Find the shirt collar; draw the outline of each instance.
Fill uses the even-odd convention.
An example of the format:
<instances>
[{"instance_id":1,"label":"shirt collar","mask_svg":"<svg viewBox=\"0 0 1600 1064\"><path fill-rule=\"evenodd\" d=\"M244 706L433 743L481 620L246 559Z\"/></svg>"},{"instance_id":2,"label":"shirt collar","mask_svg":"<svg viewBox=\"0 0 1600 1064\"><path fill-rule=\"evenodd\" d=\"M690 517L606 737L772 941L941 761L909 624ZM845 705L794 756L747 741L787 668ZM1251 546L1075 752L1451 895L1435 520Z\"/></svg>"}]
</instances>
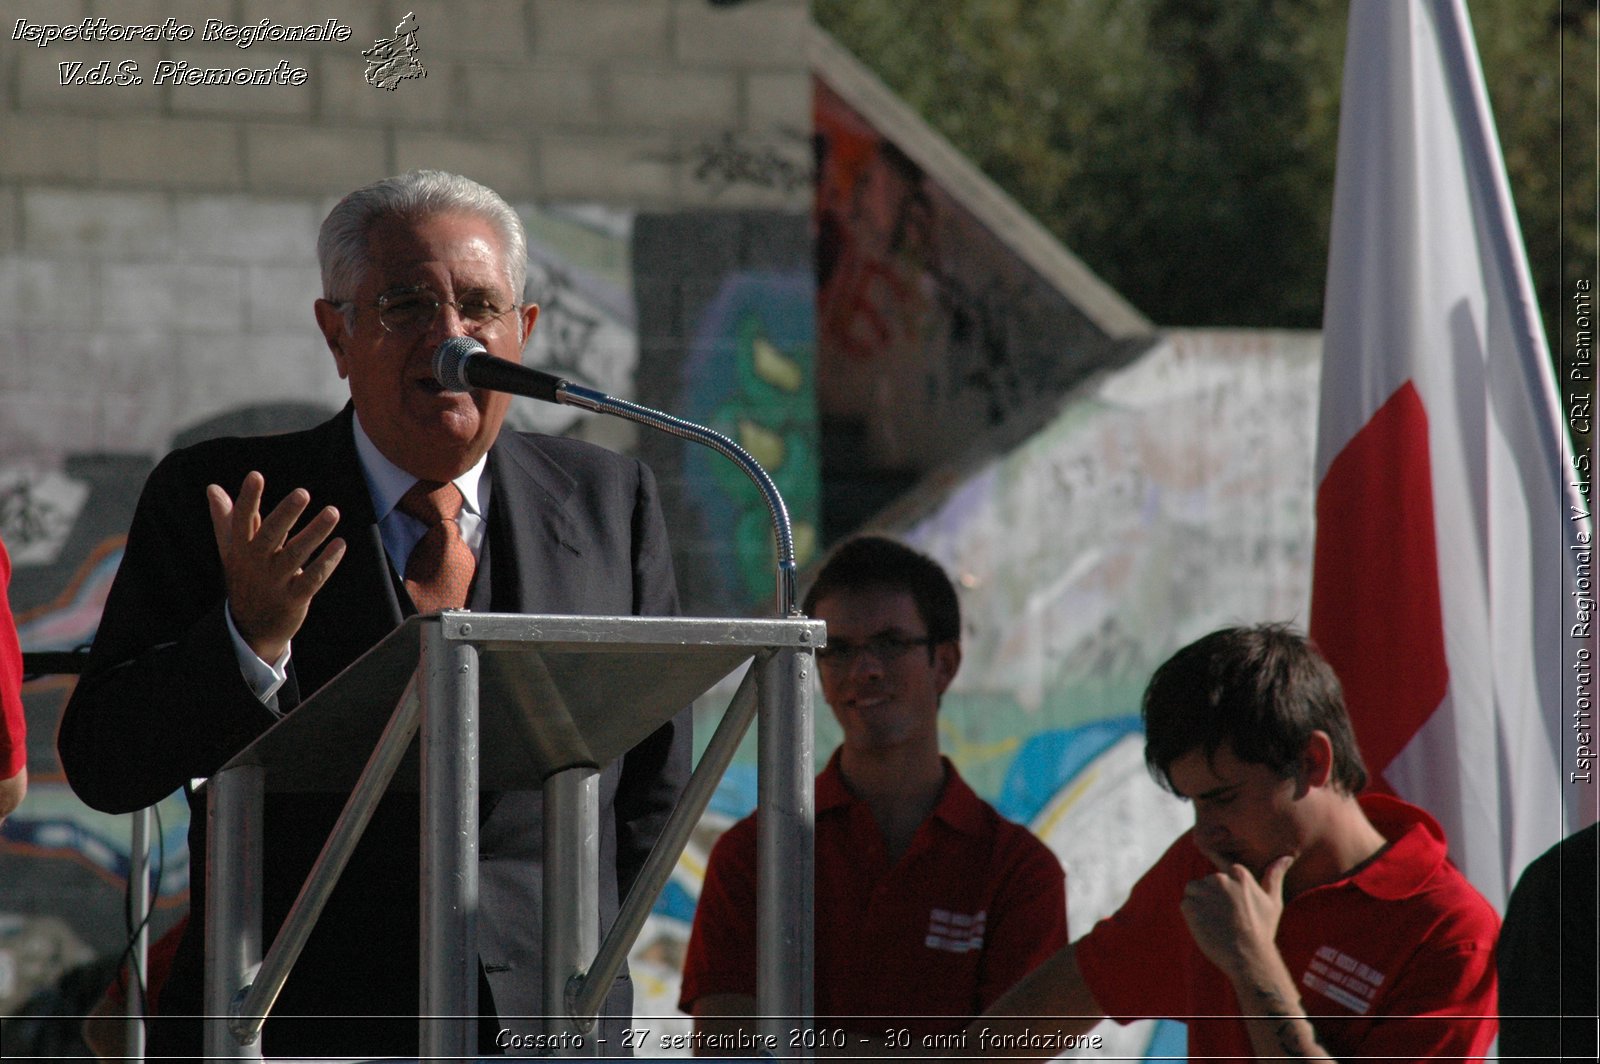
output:
<instances>
[{"instance_id":1,"label":"shirt collar","mask_svg":"<svg viewBox=\"0 0 1600 1064\"><path fill-rule=\"evenodd\" d=\"M353 419L355 445L358 457L372 500L377 520L382 523L394 509L399 500L419 479L396 465L381 453L365 431L358 412ZM481 517L479 488L487 457L486 453L470 468L453 480L462 494L466 509L471 513Z\"/></svg>"},{"instance_id":2,"label":"shirt collar","mask_svg":"<svg viewBox=\"0 0 1600 1064\"><path fill-rule=\"evenodd\" d=\"M1359 797L1361 808L1375 828L1389 841L1389 845L1374 858L1346 880L1375 898L1397 900L1413 895L1431 879L1447 859L1447 847L1442 827L1422 809L1386 795L1368 794Z\"/></svg>"}]
</instances>

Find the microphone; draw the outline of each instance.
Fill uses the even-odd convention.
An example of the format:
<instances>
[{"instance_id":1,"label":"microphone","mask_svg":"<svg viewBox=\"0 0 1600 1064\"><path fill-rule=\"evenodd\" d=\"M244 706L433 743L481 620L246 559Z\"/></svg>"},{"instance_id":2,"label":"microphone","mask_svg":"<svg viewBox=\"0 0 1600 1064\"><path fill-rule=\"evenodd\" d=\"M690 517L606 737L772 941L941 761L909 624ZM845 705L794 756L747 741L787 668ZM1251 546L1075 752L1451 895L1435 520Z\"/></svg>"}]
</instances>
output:
<instances>
[{"instance_id":1,"label":"microphone","mask_svg":"<svg viewBox=\"0 0 1600 1064\"><path fill-rule=\"evenodd\" d=\"M455 336L444 341L437 349L433 357L433 370L435 378L446 391L461 392L476 388L505 392L560 405L559 390L569 384L566 380L548 373L489 355L482 343L468 336Z\"/></svg>"},{"instance_id":2,"label":"microphone","mask_svg":"<svg viewBox=\"0 0 1600 1064\"><path fill-rule=\"evenodd\" d=\"M463 335L446 339L434 352L432 367L435 378L446 391L461 392L476 388L499 391L618 417L706 446L734 462L762 493L771 514L778 553L777 594L779 617L801 616L797 603L797 575L792 528L787 508L771 477L748 452L722 433L567 380L548 373L489 355L481 342Z\"/></svg>"}]
</instances>

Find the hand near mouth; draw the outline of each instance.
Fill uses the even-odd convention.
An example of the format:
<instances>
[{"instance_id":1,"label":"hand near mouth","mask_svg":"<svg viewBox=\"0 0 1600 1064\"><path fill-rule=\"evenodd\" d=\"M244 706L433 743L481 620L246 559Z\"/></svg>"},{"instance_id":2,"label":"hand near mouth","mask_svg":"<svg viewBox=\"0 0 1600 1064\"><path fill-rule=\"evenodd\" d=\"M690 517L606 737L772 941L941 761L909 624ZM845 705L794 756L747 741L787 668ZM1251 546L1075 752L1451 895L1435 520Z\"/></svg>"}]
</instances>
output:
<instances>
[{"instance_id":1,"label":"hand near mouth","mask_svg":"<svg viewBox=\"0 0 1600 1064\"><path fill-rule=\"evenodd\" d=\"M1201 850L1217 867L1219 872L1191 881L1185 889L1180 909L1199 948L1222 970L1233 978L1270 954L1276 956L1275 936L1284 906L1283 881L1295 858L1292 854L1277 858L1265 870L1259 880L1247 867L1201 846Z\"/></svg>"}]
</instances>

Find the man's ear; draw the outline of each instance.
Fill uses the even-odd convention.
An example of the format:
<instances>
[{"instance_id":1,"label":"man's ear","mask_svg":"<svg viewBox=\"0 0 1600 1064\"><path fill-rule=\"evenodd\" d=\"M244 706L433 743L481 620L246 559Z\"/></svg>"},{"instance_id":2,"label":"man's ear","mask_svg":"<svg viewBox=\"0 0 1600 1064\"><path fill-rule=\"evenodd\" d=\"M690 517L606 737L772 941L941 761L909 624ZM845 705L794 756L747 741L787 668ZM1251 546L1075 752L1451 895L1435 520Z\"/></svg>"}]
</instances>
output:
<instances>
[{"instance_id":1,"label":"man's ear","mask_svg":"<svg viewBox=\"0 0 1600 1064\"><path fill-rule=\"evenodd\" d=\"M346 315L339 305L328 300L320 298L315 301L314 310L317 323L333 356L340 378L348 378L348 373L343 346L348 335Z\"/></svg>"},{"instance_id":2,"label":"man's ear","mask_svg":"<svg viewBox=\"0 0 1600 1064\"><path fill-rule=\"evenodd\" d=\"M935 683L938 694L942 696L958 672L962 657L960 643L954 639L934 645L933 650L933 664L935 672Z\"/></svg>"},{"instance_id":3,"label":"man's ear","mask_svg":"<svg viewBox=\"0 0 1600 1064\"><path fill-rule=\"evenodd\" d=\"M523 306L518 315L518 319L521 327L521 344L525 346L529 339L540 312L539 306L533 302Z\"/></svg>"},{"instance_id":4,"label":"man's ear","mask_svg":"<svg viewBox=\"0 0 1600 1064\"><path fill-rule=\"evenodd\" d=\"M1308 738L1302 752L1296 774L1296 797L1301 797L1312 787L1322 788L1330 785L1333 771L1333 753L1331 739L1323 730L1314 730Z\"/></svg>"}]
</instances>

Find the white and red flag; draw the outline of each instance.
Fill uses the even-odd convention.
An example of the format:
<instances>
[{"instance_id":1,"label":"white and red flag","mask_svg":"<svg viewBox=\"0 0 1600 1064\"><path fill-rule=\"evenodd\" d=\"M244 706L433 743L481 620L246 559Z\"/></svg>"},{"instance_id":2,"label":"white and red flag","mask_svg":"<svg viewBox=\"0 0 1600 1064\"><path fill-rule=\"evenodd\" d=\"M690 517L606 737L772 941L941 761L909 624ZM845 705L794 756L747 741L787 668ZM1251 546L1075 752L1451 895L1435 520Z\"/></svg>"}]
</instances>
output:
<instances>
[{"instance_id":1,"label":"white and red flag","mask_svg":"<svg viewBox=\"0 0 1600 1064\"><path fill-rule=\"evenodd\" d=\"M1595 819L1595 793L1579 749L1593 747L1589 670L1596 643L1582 627L1593 599L1589 518L1575 483L1588 469L1574 460L1464 0L1351 0L1324 325L1311 633L1341 677L1368 768L1382 785L1429 810L1445 825L1455 863L1500 908L1522 867L1564 834Z\"/></svg>"}]
</instances>

